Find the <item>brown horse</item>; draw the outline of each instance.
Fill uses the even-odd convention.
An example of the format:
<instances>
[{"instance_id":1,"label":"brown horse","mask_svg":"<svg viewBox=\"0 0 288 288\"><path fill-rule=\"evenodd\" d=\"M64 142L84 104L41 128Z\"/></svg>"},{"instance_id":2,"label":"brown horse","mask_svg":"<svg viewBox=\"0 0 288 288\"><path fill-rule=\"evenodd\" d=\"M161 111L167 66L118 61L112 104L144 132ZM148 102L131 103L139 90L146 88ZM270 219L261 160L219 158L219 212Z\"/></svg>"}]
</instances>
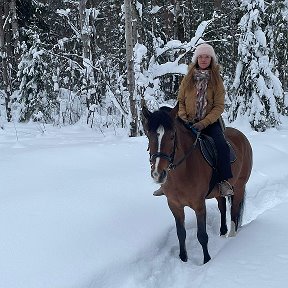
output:
<instances>
[{"instance_id":1,"label":"brown horse","mask_svg":"<svg viewBox=\"0 0 288 288\"><path fill-rule=\"evenodd\" d=\"M172 109L162 108L152 113L144 106L142 110L143 118L143 126L149 141L150 160L151 168L151 175L155 182L161 184L163 191L167 198L169 207L174 216L176 224L177 234L179 242L180 252L179 256L182 261L187 262L187 253L185 243L186 238L184 207L187 206L194 210L197 218L197 237L202 247L204 256L204 263L208 262L211 258L209 254L207 246L208 242L208 235L206 231L206 208L205 199L216 197L221 215L220 235L225 235L228 231L226 221L226 199L220 195L217 183L209 190L209 185L212 175L213 170L203 157L200 150L196 135L184 125L183 121L177 117L178 109L178 104ZM228 140L233 148L237 158L232 164L233 179L228 180L234 186L234 196L231 196L231 226L229 236L235 236L237 230L241 225L241 221L244 207L245 191L245 186L251 173L252 165L252 148L247 138L241 132L236 129L227 127L225 131L225 136Z\"/></svg>"}]
</instances>

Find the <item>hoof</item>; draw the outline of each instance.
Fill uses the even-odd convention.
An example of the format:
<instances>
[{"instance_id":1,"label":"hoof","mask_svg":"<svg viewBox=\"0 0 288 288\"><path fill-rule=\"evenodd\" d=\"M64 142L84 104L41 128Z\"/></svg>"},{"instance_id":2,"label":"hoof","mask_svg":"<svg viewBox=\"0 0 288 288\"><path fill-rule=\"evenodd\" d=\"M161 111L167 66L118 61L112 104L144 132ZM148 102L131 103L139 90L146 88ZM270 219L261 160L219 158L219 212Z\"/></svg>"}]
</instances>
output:
<instances>
[{"instance_id":1,"label":"hoof","mask_svg":"<svg viewBox=\"0 0 288 288\"><path fill-rule=\"evenodd\" d=\"M223 229L220 229L220 236L226 236L226 235L228 231L227 227Z\"/></svg>"},{"instance_id":2,"label":"hoof","mask_svg":"<svg viewBox=\"0 0 288 288\"><path fill-rule=\"evenodd\" d=\"M204 258L204 263L202 264L205 264L212 259L211 258L208 254L208 256Z\"/></svg>"},{"instance_id":3,"label":"hoof","mask_svg":"<svg viewBox=\"0 0 288 288\"><path fill-rule=\"evenodd\" d=\"M184 262L188 262L186 261L188 260L187 253L180 253L179 255L180 259Z\"/></svg>"}]
</instances>

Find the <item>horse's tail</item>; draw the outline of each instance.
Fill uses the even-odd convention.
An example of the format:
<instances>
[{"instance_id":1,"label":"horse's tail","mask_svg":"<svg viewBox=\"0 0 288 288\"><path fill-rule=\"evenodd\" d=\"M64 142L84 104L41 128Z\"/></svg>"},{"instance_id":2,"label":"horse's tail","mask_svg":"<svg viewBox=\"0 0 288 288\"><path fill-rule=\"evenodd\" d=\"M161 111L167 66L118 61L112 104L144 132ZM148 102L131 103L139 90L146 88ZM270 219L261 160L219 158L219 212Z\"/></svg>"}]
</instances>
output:
<instances>
[{"instance_id":1,"label":"horse's tail","mask_svg":"<svg viewBox=\"0 0 288 288\"><path fill-rule=\"evenodd\" d=\"M242 225L243 216L245 207L246 191L245 186L244 188L243 197L239 204L239 211L237 219L235 219L237 223L235 223L237 227L238 230ZM230 212L231 210L233 199L234 196L229 196L228 198L230 207Z\"/></svg>"},{"instance_id":2,"label":"horse's tail","mask_svg":"<svg viewBox=\"0 0 288 288\"><path fill-rule=\"evenodd\" d=\"M244 187L244 191L243 198L239 205L239 210L238 225L238 230L242 225L243 217L245 206L246 190Z\"/></svg>"}]
</instances>

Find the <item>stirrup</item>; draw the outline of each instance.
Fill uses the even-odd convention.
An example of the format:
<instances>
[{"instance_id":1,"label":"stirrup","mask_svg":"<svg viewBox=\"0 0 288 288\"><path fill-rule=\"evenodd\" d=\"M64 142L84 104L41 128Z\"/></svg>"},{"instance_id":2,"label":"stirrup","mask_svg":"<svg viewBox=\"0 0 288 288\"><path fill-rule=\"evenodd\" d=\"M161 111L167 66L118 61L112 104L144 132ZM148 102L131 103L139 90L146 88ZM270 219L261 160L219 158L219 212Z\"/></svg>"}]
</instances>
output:
<instances>
[{"instance_id":1,"label":"stirrup","mask_svg":"<svg viewBox=\"0 0 288 288\"><path fill-rule=\"evenodd\" d=\"M220 195L223 197L230 196L234 195L233 187L231 185L227 180L224 180L219 183L219 187Z\"/></svg>"}]
</instances>

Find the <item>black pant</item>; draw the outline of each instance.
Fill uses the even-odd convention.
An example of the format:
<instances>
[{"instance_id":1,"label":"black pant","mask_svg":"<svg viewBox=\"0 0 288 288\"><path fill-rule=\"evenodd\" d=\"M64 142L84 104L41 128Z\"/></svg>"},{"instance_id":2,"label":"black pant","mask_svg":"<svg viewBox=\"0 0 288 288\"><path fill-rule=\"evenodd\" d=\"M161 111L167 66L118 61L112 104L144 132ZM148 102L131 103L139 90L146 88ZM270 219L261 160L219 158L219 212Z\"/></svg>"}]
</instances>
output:
<instances>
[{"instance_id":1,"label":"black pant","mask_svg":"<svg viewBox=\"0 0 288 288\"><path fill-rule=\"evenodd\" d=\"M218 156L217 167L219 175L219 179L220 181L224 180L228 180L228 179L233 177L231 169L230 158L230 150L228 145L225 139L220 125L218 121L208 126L204 129L203 128L202 133L207 135L213 138L217 150Z\"/></svg>"}]
</instances>

